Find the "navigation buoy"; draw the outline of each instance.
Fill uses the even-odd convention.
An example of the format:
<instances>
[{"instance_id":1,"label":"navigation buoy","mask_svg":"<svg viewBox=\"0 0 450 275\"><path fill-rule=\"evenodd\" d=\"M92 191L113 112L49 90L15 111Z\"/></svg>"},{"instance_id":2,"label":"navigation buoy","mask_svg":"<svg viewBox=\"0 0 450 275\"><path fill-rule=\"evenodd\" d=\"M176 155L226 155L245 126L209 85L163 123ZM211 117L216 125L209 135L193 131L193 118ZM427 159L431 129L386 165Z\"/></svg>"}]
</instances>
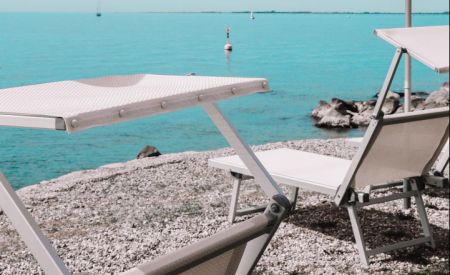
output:
<instances>
[{"instance_id":1,"label":"navigation buoy","mask_svg":"<svg viewBox=\"0 0 450 275\"><path fill-rule=\"evenodd\" d=\"M227 51L232 51L233 49L233 47L231 43L230 38L231 29L232 28L228 27L226 28L227 40L227 41L224 47L224 50Z\"/></svg>"},{"instance_id":2,"label":"navigation buoy","mask_svg":"<svg viewBox=\"0 0 450 275\"><path fill-rule=\"evenodd\" d=\"M226 43L224 47L224 50L227 51L232 51L233 48L231 43Z\"/></svg>"}]
</instances>

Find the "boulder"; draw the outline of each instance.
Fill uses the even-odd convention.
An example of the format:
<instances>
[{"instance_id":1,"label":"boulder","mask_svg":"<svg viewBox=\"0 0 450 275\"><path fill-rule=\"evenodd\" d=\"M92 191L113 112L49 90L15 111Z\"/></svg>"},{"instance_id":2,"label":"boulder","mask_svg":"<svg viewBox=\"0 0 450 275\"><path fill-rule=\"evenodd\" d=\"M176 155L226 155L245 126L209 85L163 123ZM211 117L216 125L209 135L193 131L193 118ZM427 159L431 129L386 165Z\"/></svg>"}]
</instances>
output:
<instances>
[{"instance_id":1,"label":"boulder","mask_svg":"<svg viewBox=\"0 0 450 275\"><path fill-rule=\"evenodd\" d=\"M155 147L147 145L138 153L138 154L136 158L139 159L147 158L152 157L157 157L161 155L160 151Z\"/></svg>"},{"instance_id":2,"label":"boulder","mask_svg":"<svg viewBox=\"0 0 450 275\"><path fill-rule=\"evenodd\" d=\"M337 110L342 107L339 104L338 108L334 107L335 108L330 108L324 115L316 124L317 127L324 128L349 128L352 126L351 123L351 115L346 115Z\"/></svg>"},{"instance_id":3,"label":"boulder","mask_svg":"<svg viewBox=\"0 0 450 275\"><path fill-rule=\"evenodd\" d=\"M319 119L323 118L326 113L331 109L331 105L329 104L325 101L321 100L317 106L317 107L314 108L311 114L313 118L318 119Z\"/></svg>"},{"instance_id":4,"label":"boulder","mask_svg":"<svg viewBox=\"0 0 450 275\"><path fill-rule=\"evenodd\" d=\"M387 98L384 103L382 109L383 113L386 115L392 114L396 112L400 105L400 101L397 99L389 98L389 99Z\"/></svg>"},{"instance_id":5,"label":"boulder","mask_svg":"<svg viewBox=\"0 0 450 275\"><path fill-rule=\"evenodd\" d=\"M338 98L333 98L331 102L331 105L335 107L335 109L342 113L343 114L347 114L350 112L358 112L358 108L353 101L345 101Z\"/></svg>"},{"instance_id":6,"label":"boulder","mask_svg":"<svg viewBox=\"0 0 450 275\"><path fill-rule=\"evenodd\" d=\"M449 95L448 84L447 87L443 87L438 91L432 92L425 101L424 106L425 104L425 109L429 109L434 108L449 106Z\"/></svg>"},{"instance_id":7,"label":"boulder","mask_svg":"<svg viewBox=\"0 0 450 275\"><path fill-rule=\"evenodd\" d=\"M363 111L358 113L354 113L352 117L351 124L352 122L353 127L365 127L369 125L372 119L373 111L374 108L372 106L368 106L370 107L368 108Z\"/></svg>"},{"instance_id":8,"label":"boulder","mask_svg":"<svg viewBox=\"0 0 450 275\"><path fill-rule=\"evenodd\" d=\"M386 99L390 99L399 100L404 96L404 93L397 93L392 91L388 91L386 98ZM377 98L378 98L378 97L380 93L378 93L373 97Z\"/></svg>"}]
</instances>

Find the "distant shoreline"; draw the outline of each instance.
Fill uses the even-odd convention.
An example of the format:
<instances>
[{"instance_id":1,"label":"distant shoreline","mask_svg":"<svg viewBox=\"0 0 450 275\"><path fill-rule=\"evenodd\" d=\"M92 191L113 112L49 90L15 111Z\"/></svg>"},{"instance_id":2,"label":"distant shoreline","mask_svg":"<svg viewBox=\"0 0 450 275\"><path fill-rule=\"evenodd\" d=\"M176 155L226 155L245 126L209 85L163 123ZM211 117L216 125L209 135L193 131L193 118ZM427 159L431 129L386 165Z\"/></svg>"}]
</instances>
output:
<instances>
[{"instance_id":1,"label":"distant shoreline","mask_svg":"<svg viewBox=\"0 0 450 275\"><path fill-rule=\"evenodd\" d=\"M322 12L300 11L253 11L254 14L311 14L350 15L404 15L404 12ZM252 11L201 11L181 12L159 11L136 11L134 12L106 11L102 13L106 13L113 14L122 13L137 14L141 13L156 14L246 14ZM37 13L35 14L44 13L66 13L82 14L86 13L88 14L93 12L79 12L57 11L38 11L34 12L26 11L0 11L0 14L11 13ZM444 11L442 12L414 12L413 15L448 15L450 11Z\"/></svg>"}]
</instances>

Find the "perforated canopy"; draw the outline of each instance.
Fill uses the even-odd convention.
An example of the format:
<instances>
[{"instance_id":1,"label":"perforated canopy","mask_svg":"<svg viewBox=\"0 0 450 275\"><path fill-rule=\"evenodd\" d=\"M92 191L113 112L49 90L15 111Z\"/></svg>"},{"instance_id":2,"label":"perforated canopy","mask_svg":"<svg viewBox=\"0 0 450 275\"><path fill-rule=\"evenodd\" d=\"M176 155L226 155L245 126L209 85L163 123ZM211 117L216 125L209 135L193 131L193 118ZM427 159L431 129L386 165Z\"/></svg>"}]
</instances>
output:
<instances>
[{"instance_id":1,"label":"perforated canopy","mask_svg":"<svg viewBox=\"0 0 450 275\"><path fill-rule=\"evenodd\" d=\"M398 48L405 49L415 59L436 71L440 73L449 73L449 25L445 26L419 27L407 28L385 29L375 30L376 35Z\"/></svg>"},{"instance_id":2,"label":"perforated canopy","mask_svg":"<svg viewBox=\"0 0 450 275\"><path fill-rule=\"evenodd\" d=\"M73 132L92 127L130 120L192 106L206 102L211 102L257 92L268 91L268 85L266 80L261 78L245 78L155 75L133 75L129 76L114 76L74 81L65 81L4 89L0 89L0 125L9 126L52 129Z\"/></svg>"}]
</instances>

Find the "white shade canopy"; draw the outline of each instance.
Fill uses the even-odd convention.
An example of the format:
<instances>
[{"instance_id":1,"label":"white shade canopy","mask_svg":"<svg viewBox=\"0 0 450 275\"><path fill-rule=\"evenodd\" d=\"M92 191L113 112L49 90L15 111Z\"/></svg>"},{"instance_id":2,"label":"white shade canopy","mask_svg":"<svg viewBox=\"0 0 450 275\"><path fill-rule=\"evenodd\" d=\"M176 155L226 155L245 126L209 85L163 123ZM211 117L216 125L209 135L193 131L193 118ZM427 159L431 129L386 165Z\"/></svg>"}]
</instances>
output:
<instances>
[{"instance_id":1,"label":"white shade canopy","mask_svg":"<svg viewBox=\"0 0 450 275\"><path fill-rule=\"evenodd\" d=\"M205 102L211 102L256 92L269 91L267 80L260 78L205 77L199 76L138 75L130 76L114 76L74 81L64 81L13 88L0 89L0 125L9 126L52 129L71 132L102 125L139 118L193 106Z\"/></svg>"},{"instance_id":2,"label":"white shade canopy","mask_svg":"<svg viewBox=\"0 0 450 275\"><path fill-rule=\"evenodd\" d=\"M446 26L415 27L411 28L379 29L375 31L376 35L398 48L404 49L414 58L439 73L449 73L449 25Z\"/></svg>"}]
</instances>

